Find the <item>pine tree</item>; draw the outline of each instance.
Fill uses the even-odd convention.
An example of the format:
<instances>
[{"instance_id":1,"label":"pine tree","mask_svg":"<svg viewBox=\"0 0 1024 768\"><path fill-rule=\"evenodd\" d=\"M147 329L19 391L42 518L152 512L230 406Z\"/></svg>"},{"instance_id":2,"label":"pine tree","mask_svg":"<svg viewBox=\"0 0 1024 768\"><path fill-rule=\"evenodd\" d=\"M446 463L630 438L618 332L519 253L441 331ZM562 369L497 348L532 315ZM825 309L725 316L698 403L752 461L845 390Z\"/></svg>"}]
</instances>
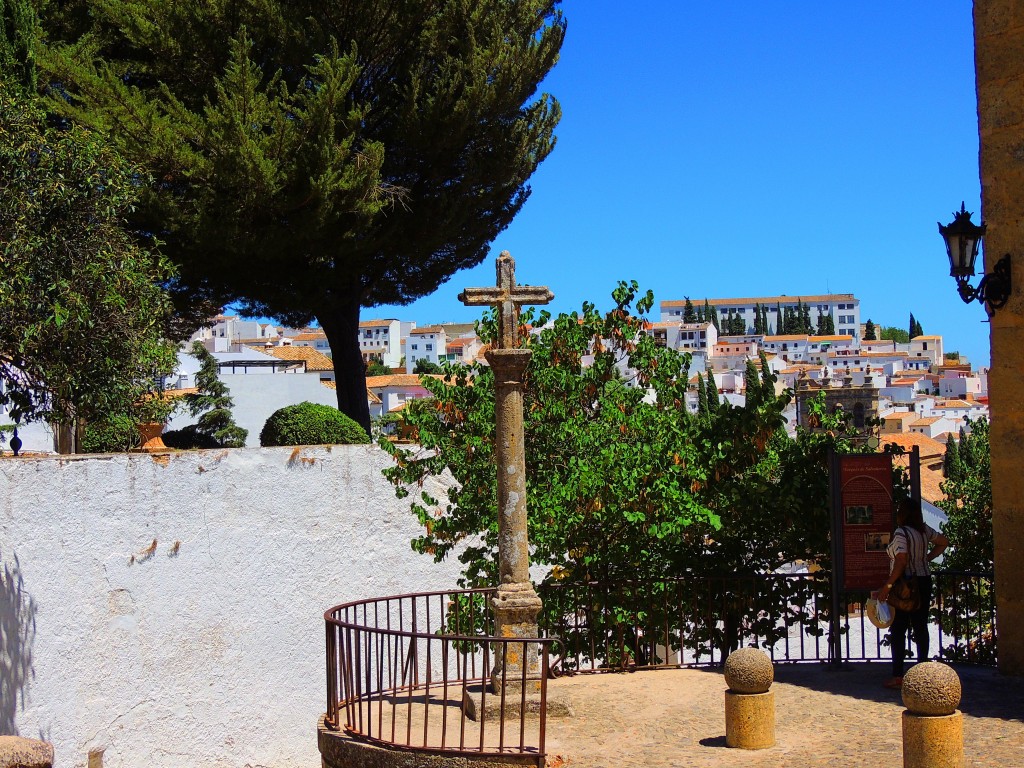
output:
<instances>
[{"instance_id":1,"label":"pine tree","mask_svg":"<svg viewBox=\"0 0 1024 768\"><path fill-rule=\"evenodd\" d=\"M185 3L88 0L85 14L56 14L43 20L46 47L38 58L50 81L61 85L50 105L69 119L106 133L122 154L148 169L156 180L130 222L138 231L159 233L163 252L179 267L179 298L190 303L201 297L239 305L243 314L273 317L291 326L318 320L333 350L338 408L370 432L370 423L358 329L361 308L408 302L431 293L456 272L480 263L529 197L528 179L553 149L560 108L555 99L536 90L557 61L566 29L558 0L419 0L322 3L313 0Z\"/></svg>"},{"instance_id":2,"label":"pine tree","mask_svg":"<svg viewBox=\"0 0 1024 768\"><path fill-rule=\"evenodd\" d=\"M696 322L697 316L690 298L687 296L685 299L685 304L683 318L683 323L692 323Z\"/></svg>"},{"instance_id":3,"label":"pine tree","mask_svg":"<svg viewBox=\"0 0 1024 768\"><path fill-rule=\"evenodd\" d=\"M707 391L704 378L701 373L697 372L697 411L699 416L707 416L709 412Z\"/></svg>"},{"instance_id":4,"label":"pine tree","mask_svg":"<svg viewBox=\"0 0 1024 768\"><path fill-rule=\"evenodd\" d=\"M872 341L876 340L876 326L869 317L865 325L864 341Z\"/></svg>"},{"instance_id":5,"label":"pine tree","mask_svg":"<svg viewBox=\"0 0 1024 768\"><path fill-rule=\"evenodd\" d=\"M229 388L219 379L217 362L213 355L198 341L192 344L191 354L199 360L200 368L195 377L198 392L185 395L185 404L192 416L198 416L195 431L212 439L221 447L244 447L248 431L236 425L231 412L233 401L229 393Z\"/></svg>"}]
</instances>

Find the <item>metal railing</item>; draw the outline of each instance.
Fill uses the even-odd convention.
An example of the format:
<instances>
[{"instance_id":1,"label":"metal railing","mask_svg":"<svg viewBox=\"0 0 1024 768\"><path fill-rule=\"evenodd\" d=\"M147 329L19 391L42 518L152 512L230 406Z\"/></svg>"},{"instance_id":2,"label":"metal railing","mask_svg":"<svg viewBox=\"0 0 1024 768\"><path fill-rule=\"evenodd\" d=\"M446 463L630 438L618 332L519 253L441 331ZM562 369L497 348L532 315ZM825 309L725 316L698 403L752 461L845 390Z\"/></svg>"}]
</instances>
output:
<instances>
[{"instance_id":1,"label":"metal railing","mask_svg":"<svg viewBox=\"0 0 1024 768\"><path fill-rule=\"evenodd\" d=\"M542 635L559 637L564 653L551 663L565 673L627 669L721 665L730 651L747 646L760 647L777 663L833 660L835 653L830 647L830 585L828 572L739 576L691 576L647 582L591 583L548 583L538 589L544 603ZM933 573L933 605L930 615L930 655L951 661L984 664L995 664L995 612L991 573L942 571ZM889 659L887 631L873 627L863 610L870 593L846 592L838 624L838 656L844 661Z\"/></svg>"},{"instance_id":2,"label":"metal railing","mask_svg":"<svg viewBox=\"0 0 1024 768\"><path fill-rule=\"evenodd\" d=\"M776 663L833 660L828 573L750 576L695 576L646 582L545 584L538 590L544 604L539 638L496 638L490 606L491 589L420 593L364 600L337 606L326 611L327 726L370 742L395 748L445 754L495 756L544 765L548 674L718 665L734 649L753 645L764 649ZM933 574L933 607L931 611L931 655L960 663L995 664L995 612L991 573L943 572ZM888 660L887 631L872 626L861 609L868 594L847 593L840 618L837 650L842 660ZM509 679L505 660L535 658L543 676L523 665L520 679ZM495 694L489 684L495 669L499 685ZM527 702L530 685L540 695Z\"/></svg>"},{"instance_id":3,"label":"metal railing","mask_svg":"<svg viewBox=\"0 0 1024 768\"><path fill-rule=\"evenodd\" d=\"M546 676L533 674L528 679L529 665L523 663L515 680L508 671L510 659L536 659L540 669L548 669L552 639L494 637L489 602L493 589L408 594L337 605L326 612L327 708L325 723L332 730L342 729L360 739L394 748L443 754L518 757L523 761L543 765L546 722ZM497 693L490 688L492 672L497 678ZM539 696L529 696L535 688Z\"/></svg>"}]
</instances>

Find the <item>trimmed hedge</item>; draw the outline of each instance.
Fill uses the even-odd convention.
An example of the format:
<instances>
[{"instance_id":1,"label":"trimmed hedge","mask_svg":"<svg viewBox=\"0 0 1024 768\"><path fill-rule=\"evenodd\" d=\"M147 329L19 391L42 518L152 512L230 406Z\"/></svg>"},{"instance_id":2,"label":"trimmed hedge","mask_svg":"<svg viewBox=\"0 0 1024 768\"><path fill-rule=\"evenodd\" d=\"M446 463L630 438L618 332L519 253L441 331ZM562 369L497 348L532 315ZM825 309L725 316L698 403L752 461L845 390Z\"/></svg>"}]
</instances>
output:
<instances>
[{"instance_id":1,"label":"trimmed hedge","mask_svg":"<svg viewBox=\"0 0 1024 768\"><path fill-rule=\"evenodd\" d=\"M365 444L370 442L369 436L358 424L334 407L307 402L285 407L272 414L265 424L260 435L261 446L282 446L336 444Z\"/></svg>"},{"instance_id":2,"label":"trimmed hedge","mask_svg":"<svg viewBox=\"0 0 1024 768\"><path fill-rule=\"evenodd\" d=\"M162 437L163 441L167 447L181 450L200 449L213 449L221 447L215 438L199 431L197 426L193 424L178 430L173 430L165 432Z\"/></svg>"}]
</instances>

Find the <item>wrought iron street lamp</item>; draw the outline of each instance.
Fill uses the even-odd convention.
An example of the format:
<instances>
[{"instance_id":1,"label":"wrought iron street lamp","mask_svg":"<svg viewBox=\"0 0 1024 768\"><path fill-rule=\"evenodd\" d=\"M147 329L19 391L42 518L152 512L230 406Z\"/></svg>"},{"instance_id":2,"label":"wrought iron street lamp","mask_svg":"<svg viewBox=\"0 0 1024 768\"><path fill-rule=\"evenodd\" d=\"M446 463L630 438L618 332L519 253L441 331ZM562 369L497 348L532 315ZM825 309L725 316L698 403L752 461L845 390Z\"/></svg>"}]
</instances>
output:
<instances>
[{"instance_id":1,"label":"wrought iron street lamp","mask_svg":"<svg viewBox=\"0 0 1024 768\"><path fill-rule=\"evenodd\" d=\"M975 264L981 241L986 231L986 224L976 225L971 221L971 213L966 211L963 201L960 211L954 213L954 220L948 225L938 224L939 230L945 242L950 264L950 273L956 280L960 297L966 304L976 300L984 304L987 314L992 317L996 310L1004 306L1011 293L1011 262L1009 254L1004 255L995 265L993 272L984 275L976 288L969 285L969 280L975 273Z\"/></svg>"}]
</instances>

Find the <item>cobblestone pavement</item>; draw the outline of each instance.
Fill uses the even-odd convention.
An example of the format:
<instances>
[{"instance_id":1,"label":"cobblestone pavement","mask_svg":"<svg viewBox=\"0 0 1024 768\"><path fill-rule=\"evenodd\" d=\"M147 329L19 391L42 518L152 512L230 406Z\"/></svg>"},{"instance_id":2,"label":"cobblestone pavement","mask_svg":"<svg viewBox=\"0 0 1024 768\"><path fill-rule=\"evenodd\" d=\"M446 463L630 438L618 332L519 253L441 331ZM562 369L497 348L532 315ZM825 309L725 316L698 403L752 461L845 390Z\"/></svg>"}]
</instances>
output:
<instances>
[{"instance_id":1,"label":"cobblestone pavement","mask_svg":"<svg viewBox=\"0 0 1024 768\"><path fill-rule=\"evenodd\" d=\"M777 665L775 671L776 747L755 752L725 747L724 704L725 679L719 670L663 670L625 674L583 675L552 681L549 691L569 697L576 713L573 718L547 720L548 768L599 768L683 766L782 768L826 766L830 768L896 766L902 765L901 719L903 709L899 693L881 687L888 674L888 663L857 663L836 671L822 664ZM1024 680L1002 676L992 669L957 667L963 689L964 736L967 765L976 768L1024 768Z\"/></svg>"}]
</instances>

